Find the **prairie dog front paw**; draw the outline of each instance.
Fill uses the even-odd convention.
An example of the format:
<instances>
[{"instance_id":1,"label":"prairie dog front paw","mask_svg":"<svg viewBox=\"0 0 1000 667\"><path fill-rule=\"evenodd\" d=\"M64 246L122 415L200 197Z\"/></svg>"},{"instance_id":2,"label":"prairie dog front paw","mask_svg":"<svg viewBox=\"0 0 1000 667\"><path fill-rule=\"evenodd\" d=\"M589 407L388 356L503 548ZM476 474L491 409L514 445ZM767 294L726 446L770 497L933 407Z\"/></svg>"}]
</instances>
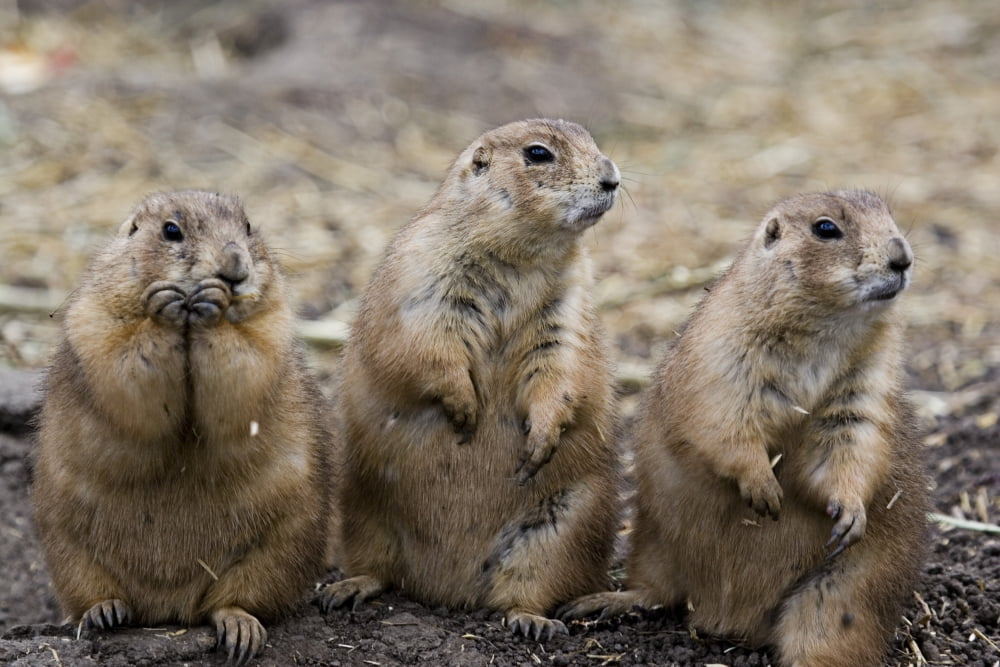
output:
<instances>
[{"instance_id":1,"label":"prairie dog front paw","mask_svg":"<svg viewBox=\"0 0 1000 667\"><path fill-rule=\"evenodd\" d=\"M828 557L834 558L852 544L860 540L865 535L867 520L867 514L864 505L858 500L843 501L831 500L827 507L827 513L835 522L830 538L826 544L827 547L837 545Z\"/></svg>"},{"instance_id":2,"label":"prairie dog front paw","mask_svg":"<svg viewBox=\"0 0 1000 667\"><path fill-rule=\"evenodd\" d=\"M524 431L526 439L522 449L516 471L518 483L523 485L551 460L557 450L562 435L573 418L572 397L564 393L560 398L547 404L533 406L524 422Z\"/></svg>"},{"instance_id":3,"label":"prairie dog front paw","mask_svg":"<svg viewBox=\"0 0 1000 667\"><path fill-rule=\"evenodd\" d=\"M186 322L188 313L184 303L187 296L181 287L175 283L167 281L157 281L150 284L144 292L142 297L145 308L145 314L160 325L182 328Z\"/></svg>"},{"instance_id":4,"label":"prairie dog front paw","mask_svg":"<svg viewBox=\"0 0 1000 667\"><path fill-rule=\"evenodd\" d=\"M447 390L441 392L440 401L445 414L455 431L459 435L458 444L464 444L470 442L476 430L478 414L478 402L474 386L468 371L455 375L453 382L447 385Z\"/></svg>"},{"instance_id":5,"label":"prairie dog front paw","mask_svg":"<svg viewBox=\"0 0 1000 667\"><path fill-rule=\"evenodd\" d=\"M753 474L741 477L737 480L741 499L760 516L770 516L776 520L779 516L783 495L783 491L772 470L768 467Z\"/></svg>"},{"instance_id":6,"label":"prairie dog front paw","mask_svg":"<svg viewBox=\"0 0 1000 667\"><path fill-rule=\"evenodd\" d=\"M215 278L211 278L200 281L188 297L186 304L189 311L188 321L195 327L210 327L218 324L230 304L231 292L229 285L222 280Z\"/></svg>"}]
</instances>

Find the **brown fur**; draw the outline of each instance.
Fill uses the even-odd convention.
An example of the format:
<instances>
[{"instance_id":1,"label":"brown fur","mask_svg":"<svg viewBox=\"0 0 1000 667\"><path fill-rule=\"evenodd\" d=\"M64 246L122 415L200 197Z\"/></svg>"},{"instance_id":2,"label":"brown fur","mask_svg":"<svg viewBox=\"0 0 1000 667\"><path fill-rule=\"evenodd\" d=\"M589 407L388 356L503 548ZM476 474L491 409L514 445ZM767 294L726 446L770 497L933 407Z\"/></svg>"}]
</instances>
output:
<instances>
[{"instance_id":1,"label":"brown fur","mask_svg":"<svg viewBox=\"0 0 1000 667\"><path fill-rule=\"evenodd\" d=\"M502 609L511 628L538 636L565 628L542 616L560 602L602 587L613 540L616 512L616 460L609 360L590 297L590 265L579 236L612 205L620 178L614 163L601 154L584 128L564 121L533 120L513 123L484 134L460 155L431 203L397 234L367 289L346 356L342 396L348 452L343 504L347 580L331 585L321 596L325 608L364 599L392 584L431 604ZM527 151L536 144L547 147L554 159L533 164Z\"/></svg>"},{"instance_id":2,"label":"brown fur","mask_svg":"<svg viewBox=\"0 0 1000 667\"><path fill-rule=\"evenodd\" d=\"M774 646L783 665L875 665L881 661L904 599L913 588L923 553L927 484L910 409L903 397L901 319L895 312L895 294L908 283L912 255L883 201L869 192L843 191L795 196L777 205L765 218L751 241L699 306L659 368L642 410L637 435L638 510L629 567L629 592L585 597L566 608L570 618L603 608L620 612L632 605L689 603L691 623L701 630ZM842 238L819 239L812 226L825 215L842 231ZM782 455L772 471L771 459Z\"/></svg>"},{"instance_id":3,"label":"brown fur","mask_svg":"<svg viewBox=\"0 0 1000 667\"><path fill-rule=\"evenodd\" d=\"M97 627L132 624L213 622L232 660L245 661L263 646L267 636L259 620L272 621L292 609L322 570L329 517L329 439L318 394L293 340L293 323L280 270L236 199L208 193L188 191L148 196L121 227L116 238L97 256L70 302L64 324L65 337L48 373L46 402L41 416L33 492L35 515L58 599L69 619ZM165 226L172 221L184 236L182 240L167 240ZM259 433L251 435L251 421L259 424Z\"/></svg>"}]
</instances>

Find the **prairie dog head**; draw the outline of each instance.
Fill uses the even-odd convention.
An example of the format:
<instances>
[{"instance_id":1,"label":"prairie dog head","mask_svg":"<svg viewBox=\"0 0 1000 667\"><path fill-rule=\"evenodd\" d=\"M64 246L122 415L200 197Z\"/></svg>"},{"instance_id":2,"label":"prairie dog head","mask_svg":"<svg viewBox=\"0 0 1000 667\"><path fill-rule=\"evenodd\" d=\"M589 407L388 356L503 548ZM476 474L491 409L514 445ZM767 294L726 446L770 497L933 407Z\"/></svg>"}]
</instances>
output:
<instances>
[{"instance_id":1,"label":"prairie dog head","mask_svg":"<svg viewBox=\"0 0 1000 667\"><path fill-rule=\"evenodd\" d=\"M766 215L753 237L750 251L772 266L771 278L799 292L800 298L816 305L834 309L871 308L890 303L910 282L914 257L910 246L900 232L885 202L873 192L857 190L842 190L833 192L797 195L781 202Z\"/></svg>"},{"instance_id":2,"label":"prairie dog head","mask_svg":"<svg viewBox=\"0 0 1000 667\"><path fill-rule=\"evenodd\" d=\"M235 197L202 191L181 191L148 195L119 227L117 237L96 260L94 280L103 285L110 279L126 283L117 289L138 296L154 281L170 281L188 293L204 279L217 278L228 284L232 293L231 309L244 317L259 308L266 294L279 277L265 244L249 221L239 200Z\"/></svg>"},{"instance_id":3,"label":"prairie dog head","mask_svg":"<svg viewBox=\"0 0 1000 667\"><path fill-rule=\"evenodd\" d=\"M526 231L522 226L530 226L538 231L566 231L575 234L595 224L614 203L620 180L619 170L613 161L600 152L588 131L578 124L562 120L534 119L510 123L483 134L464 151L453 165L448 181L456 179L461 183L460 190L480 207L488 218L500 221L517 221L511 232Z\"/></svg>"}]
</instances>

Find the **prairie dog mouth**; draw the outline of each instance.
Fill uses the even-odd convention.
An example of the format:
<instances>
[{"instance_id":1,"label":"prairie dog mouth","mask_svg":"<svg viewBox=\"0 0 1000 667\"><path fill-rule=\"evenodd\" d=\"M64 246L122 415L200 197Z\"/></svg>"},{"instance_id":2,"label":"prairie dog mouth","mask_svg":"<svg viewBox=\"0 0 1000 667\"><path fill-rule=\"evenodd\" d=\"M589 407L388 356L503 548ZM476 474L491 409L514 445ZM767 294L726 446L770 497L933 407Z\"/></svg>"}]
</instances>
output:
<instances>
[{"instance_id":1,"label":"prairie dog mouth","mask_svg":"<svg viewBox=\"0 0 1000 667\"><path fill-rule=\"evenodd\" d=\"M570 209L565 220L565 225L570 228L576 230L582 230L594 225L613 205L615 198L613 194L609 194L591 199L586 206L577 205Z\"/></svg>"},{"instance_id":2,"label":"prairie dog mouth","mask_svg":"<svg viewBox=\"0 0 1000 667\"><path fill-rule=\"evenodd\" d=\"M861 302L883 302L892 300L907 287L907 282L905 276L900 276L892 279L885 279L869 283L862 287Z\"/></svg>"}]
</instances>

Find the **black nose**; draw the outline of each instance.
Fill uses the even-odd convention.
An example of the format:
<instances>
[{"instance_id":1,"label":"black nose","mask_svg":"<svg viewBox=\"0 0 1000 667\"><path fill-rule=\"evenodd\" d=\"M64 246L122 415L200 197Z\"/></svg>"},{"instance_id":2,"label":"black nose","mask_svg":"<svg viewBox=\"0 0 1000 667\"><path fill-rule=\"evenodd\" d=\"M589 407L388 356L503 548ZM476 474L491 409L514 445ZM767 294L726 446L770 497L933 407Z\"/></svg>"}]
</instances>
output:
<instances>
[{"instance_id":1,"label":"black nose","mask_svg":"<svg viewBox=\"0 0 1000 667\"><path fill-rule=\"evenodd\" d=\"M912 251L908 243L900 237L896 237L890 240L890 246L889 268L893 271L901 273L907 270L913 264L913 256Z\"/></svg>"},{"instance_id":2,"label":"black nose","mask_svg":"<svg viewBox=\"0 0 1000 667\"><path fill-rule=\"evenodd\" d=\"M599 183L603 191L607 192L611 192L617 189L620 184L620 175L617 167L611 159L605 157L601 166L602 171Z\"/></svg>"}]
</instances>

